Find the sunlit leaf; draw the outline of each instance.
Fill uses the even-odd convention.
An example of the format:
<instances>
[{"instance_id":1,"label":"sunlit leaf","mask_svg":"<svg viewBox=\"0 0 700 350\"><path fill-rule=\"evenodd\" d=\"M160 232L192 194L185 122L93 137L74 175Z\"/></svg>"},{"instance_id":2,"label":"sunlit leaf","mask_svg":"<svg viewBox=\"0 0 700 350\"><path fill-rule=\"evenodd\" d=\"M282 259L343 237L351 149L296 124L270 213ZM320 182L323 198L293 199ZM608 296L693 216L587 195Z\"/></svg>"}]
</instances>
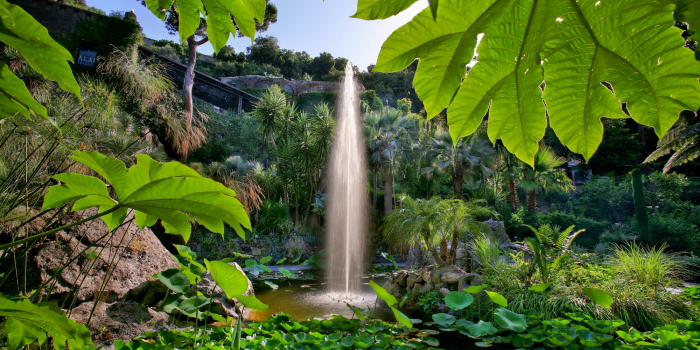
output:
<instances>
[{"instance_id":1,"label":"sunlit leaf","mask_svg":"<svg viewBox=\"0 0 700 350\"><path fill-rule=\"evenodd\" d=\"M508 304L506 299L503 296L496 292L486 291L486 292L490 298L494 303L503 307L507 307Z\"/></svg>"},{"instance_id":2,"label":"sunlit leaf","mask_svg":"<svg viewBox=\"0 0 700 350\"><path fill-rule=\"evenodd\" d=\"M369 20L384 19L395 15L410 7L410 6L418 0L358 0L357 12L351 17Z\"/></svg>"},{"instance_id":3,"label":"sunlit leaf","mask_svg":"<svg viewBox=\"0 0 700 350\"><path fill-rule=\"evenodd\" d=\"M449 292L444 298L445 303L450 309L455 310L460 310L472 304L474 300L474 298L471 294L458 292Z\"/></svg>"},{"instance_id":4,"label":"sunlit leaf","mask_svg":"<svg viewBox=\"0 0 700 350\"><path fill-rule=\"evenodd\" d=\"M502 307L497 309L494 313L494 318L497 324L501 327L505 329L511 330L517 333L523 332L527 329L528 325L527 321L524 315L516 313Z\"/></svg>"},{"instance_id":5,"label":"sunlit leaf","mask_svg":"<svg viewBox=\"0 0 700 350\"><path fill-rule=\"evenodd\" d=\"M448 106L448 123L454 140L473 133L488 113L488 135L493 142L501 138L506 148L530 165L549 122L563 144L588 159L593 155L602 139L603 129L601 118L626 118L621 102L637 122L654 128L658 136L664 135L677 120L682 110L697 110L700 105L700 68L674 24L674 17L696 25L694 15L700 12L690 0L665 0L640 2L635 0L600 1L596 0L476 0L472 1L442 0L437 5L436 20L431 8L426 9L407 24L395 31L384 43L374 71L387 72L401 70L420 57L414 80L414 86L430 118ZM477 49L478 60L466 75L466 69ZM676 12L676 4L687 5Z\"/></svg>"},{"instance_id":6,"label":"sunlit leaf","mask_svg":"<svg viewBox=\"0 0 700 350\"><path fill-rule=\"evenodd\" d=\"M614 301L612 297L608 294L598 289L592 288L584 288L583 290L584 294L590 298L593 302L606 308L610 308Z\"/></svg>"},{"instance_id":7,"label":"sunlit leaf","mask_svg":"<svg viewBox=\"0 0 700 350\"><path fill-rule=\"evenodd\" d=\"M370 281L369 284L380 299L384 301L390 306L392 306L398 303L397 299L391 294L386 291L385 289L378 285L373 281Z\"/></svg>"}]
</instances>

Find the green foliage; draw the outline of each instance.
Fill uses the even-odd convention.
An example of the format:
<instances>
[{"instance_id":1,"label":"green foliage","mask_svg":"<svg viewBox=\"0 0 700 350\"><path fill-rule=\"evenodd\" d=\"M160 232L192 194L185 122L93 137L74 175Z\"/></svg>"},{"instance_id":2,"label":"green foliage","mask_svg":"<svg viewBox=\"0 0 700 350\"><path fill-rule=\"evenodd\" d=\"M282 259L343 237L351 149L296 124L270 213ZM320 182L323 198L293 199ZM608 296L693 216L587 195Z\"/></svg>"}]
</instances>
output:
<instances>
[{"instance_id":1,"label":"green foliage","mask_svg":"<svg viewBox=\"0 0 700 350\"><path fill-rule=\"evenodd\" d=\"M230 34L236 35L237 31L242 35L253 38L256 31L256 20L261 23L265 20L266 1L262 0L223 1L195 0L179 0L177 4L180 39L185 43L188 37L193 36L200 25L200 15L204 15L207 23L207 33L216 53L227 43ZM174 1L166 0L146 0L147 8L164 21L166 17L165 12L171 9ZM231 20L232 16L235 20L235 25Z\"/></svg>"},{"instance_id":2,"label":"green foliage","mask_svg":"<svg viewBox=\"0 0 700 350\"><path fill-rule=\"evenodd\" d=\"M551 212L546 214L537 213L531 218L534 225L542 226L546 225L562 227L568 227L574 225L584 231L577 236L576 245L589 249L593 249L600 240L600 235L611 226L611 222L607 221L598 221L582 215L577 215L560 212Z\"/></svg>"},{"instance_id":3,"label":"green foliage","mask_svg":"<svg viewBox=\"0 0 700 350\"><path fill-rule=\"evenodd\" d=\"M341 349L412 349L423 350L440 344L427 332L410 332L403 326L374 320L362 322L358 319L350 320L340 316L333 316L328 319L313 319L301 322L293 320L288 314L276 314L264 322L252 322L241 329L240 349L316 349L320 350ZM117 341L115 345L116 350L129 350L144 349L162 350L190 346L199 343L192 349L229 350L234 344L236 331L231 326L221 327L198 328L191 330L176 330L145 334L128 343Z\"/></svg>"},{"instance_id":4,"label":"green foliage","mask_svg":"<svg viewBox=\"0 0 700 350\"><path fill-rule=\"evenodd\" d=\"M673 28L674 18L683 15L686 9L673 6L671 1L651 1L640 7L635 1L597 3L593 0L575 3L561 0L515 2L511 1L483 1L478 3L442 0L434 11L428 8L390 36L384 44L375 71L396 71L408 66L416 58L421 58L414 83L430 118L449 106L451 132L455 140L473 132L489 111L489 135L493 142L501 137L506 147L527 163L531 164L547 125L547 117L563 144L588 159L593 155L602 138L603 130L600 117L625 118L620 101L627 102L627 110L636 121L655 128L658 136L664 135L674 124L683 109L696 110L699 103L697 78L700 72L692 53L685 49L678 29ZM465 80L466 68L476 51L479 57ZM393 13L382 11L369 14L371 19L384 17ZM633 34L627 30L630 20L638 24ZM614 93L605 86L602 81L612 85ZM649 60L656 60L657 65L645 65ZM664 73L658 73L656 66L664 67ZM544 79L547 89L539 89ZM503 43L502 36L513 39ZM425 32L429 28L429 35L414 35ZM390 8L396 12L404 6ZM516 26L506 25L513 22L521 23ZM674 94L666 92L671 86ZM576 37L576 45L569 40ZM479 42L477 36L483 33Z\"/></svg>"},{"instance_id":5,"label":"green foliage","mask_svg":"<svg viewBox=\"0 0 700 350\"><path fill-rule=\"evenodd\" d=\"M583 291L593 302L604 307L609 308L611 307L614 301L608 294L598 289L592 288L584 288Z\"/></svg>"},{"instance_id":6,"label":"green foliage","mask_svg":"<svg viewBox=\"0 0 700 350\"><path fill-rule=\"evenodd\" d=\"M99 207L101 217L111 230L119 225L125 218L128 209L134 209L136 221L140 228L153 225L157 219L161 219L167 233L180 234L188 241L190 234L192 217L212 231L224 234L224 221L236 230L240 237L244 237L243 228L251 229L250 222L244 208L235 197L236 193L221 184L209 179L203 178L195 171L177 162L162 164L155 161L146 155L137 155L138 163L127 170L124 163L116 159L106 157L96 152L75 152L71 158L93 170L110 183L114 190L118 201L110 197L104 182L96 177L69 173L54 176L63 184L52 186L44 199L43 209L50 209L74 202L73 211Z\"/></svg>"},{"instance_id":7,"label":"green foliage","mask_svg":"<svg viewBox=\"0 0 700 350\"><path fill-rule=\"evenodd\" d=\"M416 304L421 307L423 311L427 313L431 311L434 305L441 301L443 298L441 294L437 292L430 292L419 295L417 299Z\"/></svg>"},{"instance_id":8,"label":"green foliage","mask_svg":"<svg viewBox=\"0 0 700 350\"><path fill-rule=\"evenodd\" d=\"M700 251L700 243L699 245L700 233L698 230L697 222L695 223L690 220L689 215L672 213L657 213L649 217L649 229L652 243L656 245L667 244L671 250L679 252L696 252Z\"/></svg>"},{"instance_id":9,"label":"green foliage","mask_svg":"<svg viewBox=\"0 0 700 350\"><path fill-rule=\"evenodd\" d=\"M0 295L0 316L5 318L2 331L2 336L7 338L7 342L10 348L17 349L36 343L41 346L47 340L47 334L53 338L53 345L56 350L66 349L66 341L70 350L78 350L93 344L88 329L83 325L78 324L67 318L65 314L56 303L43 303L33 304L26 298L10 299Z\"/></svg>"},{"instance_id":10,"label":"green foliage","mask_svg":"<svg viewBox=\"0 0 700 350\"><path fill-rule=\"evenodd\" d=\"M16 50L33 69L45 77L58 83L59 87L81 99L79 86L73 75L68 63L73 61L71 53L51 38L47 30L30 15L20 7L9 3L5 0L0 0L0 41ZM45 107L37 103L22 81L18 79L6 64L0 62L0 102L2 106L0 110L0 119L11 117L19 112L27 118L31 116L30 111L48 119L47 111Z\"/></svg>"},{"instance_id":11,"label":"green foliage","mask_svg":"<svg viewBox=\"0 0 700 350\"><path fill-rule=\"evenodd\" d=\"M411 320L394 306L399 302L392 294L388 293L385 289L376 284L374 281L370 281L369 285L374 291L377 295L377 297L387 303L387 304L393 312L396 320L404 325L409 329L413 328L413 324Z\"/></svg>"},{"instance_id":12,"label":"green foliage","mask_svg":"<svg viewBox=\"0 0 700 350\"><path fill-rule=\"evenodd\" d=\"M641 172L639 169L635 169L631 172L632 176L632 180L633 196L636 219L641 239L646 242L651 242L648 220L648 215L647 211Z\"/></svg>"},{"instance_id":13,"label":"green foliage","mask_svg":"<svg viewBox=\"0 0 700 350\"><path fill-rule=\"evenodd\" d=\"M679 283L682 279L688 275L687 269L675 256L665 253L666 245L662 244L659 248L651 247L647 248L636 243L632 243L627 245L619 245L615 247L609 262L613 267L616 273L620 275L630 283L635 283L662 288Z\"/></svg>"},{"instance_id":14,"label":"green foliage","mask_svg":"<svg viewBox=\"0 0 700 350\"><path fill-rule=\"evenodd\" d=\"M178 269L171 268L167 270L160 272L154 276L160 280L163 284L171 290L177 293L184 293L188 291L191 285L189 277Z\"/></svg>"},{"instance_id":15,"label":"green foliage","mask_svg":"<svg viewBox=\"0 0 700 350\"><path fill-rule=\"evenodd\" d=\"M529 263L531 273L538 272L540 278L543 283L550 282L553 274L566 269L571 262L572 257L569 249L573 243L575 239L583 230L573 231L574 225L563 230L559 227L555 226L544 225L538 228L530 227L535 234L535 238L526 238L525 242L533 253L533 256ZM528 276L528 281L525 282L528 286L530 282Z\"/></svg>"},{"instance_id":16,"label":"green foliage","mask_svg":"<svg viewBox=\"0 0 700 350\"><path fill-rule=\"evenodd\" d=\"M247 114L239 114L228 111L221 113L214 110L213 106L202 103L197 103L196 107L211 118L204 125L207 130L206 143L188 157L188 161L195 162L226 162L231 154L241 154L245 155L246 159L266 159L267 153L262 146L264 145L264 136L257 132L259 125L256 120Z\"/></svg>"},{"instance_id":17,"label":"green foliage","mask_svg":"<svg viewBox=\"0 0 700 350\"><path fill-rule=\"evenodd\" d=\"M453 292L446 294L444 298L445 303L450 309L455 310L460 310L470 305L474 301L474 297L471 294L459 292Z\"/></svg>"}]
</instances>

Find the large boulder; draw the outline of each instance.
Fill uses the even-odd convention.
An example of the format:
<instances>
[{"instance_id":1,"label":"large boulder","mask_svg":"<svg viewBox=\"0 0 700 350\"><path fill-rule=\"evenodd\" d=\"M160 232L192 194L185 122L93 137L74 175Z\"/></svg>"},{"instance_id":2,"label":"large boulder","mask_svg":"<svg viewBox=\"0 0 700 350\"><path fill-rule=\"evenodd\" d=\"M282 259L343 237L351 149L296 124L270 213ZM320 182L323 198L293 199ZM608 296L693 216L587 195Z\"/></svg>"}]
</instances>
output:
<instances>
[{"instance_id":1,"label":"large boulder","mask_svg":"<svg viewBox=\"0 0 700 350\"><path fill-rule=\"evenodd\" d=\"M164 312L157 312L142 304L132 301L118 301L110 303L99 302L95 305L93 301L83 303L71 311L70 318L81 324L86 324L91 331L94 343L98 347L103 346L107 348L113 348L113 344L116 339L120 339L126 342L130 341L136 336L145 332L157 331L161 329L172 329L176 328L169 320L169 315Z\"/></svg>"},{"instance_id":2,"label":"large boulder","mask_svg":"<svg viewBox=\"0 0 700 350\"><path fill-rule=\"evenodd\" d=\"M152 276L160 271L180 267L149 228L140 231L135 222L130 221L111 233L103 220L97 219L73 227L68 230L57 233L53 238L35 246L30 254L30 260L28 266L28 289L35 288L50 280L55 273L60 272L47 299L62 302L67 295L70 302L75 296L78 304L96 299L109 303L122 299L129 299L152 306L162 299L167 291L166 287ZM76 221L94 214L95 210L87 210L73 216L69 221ZM88 245L93 246L83 254Z\"/></svg>"}]
</instances>

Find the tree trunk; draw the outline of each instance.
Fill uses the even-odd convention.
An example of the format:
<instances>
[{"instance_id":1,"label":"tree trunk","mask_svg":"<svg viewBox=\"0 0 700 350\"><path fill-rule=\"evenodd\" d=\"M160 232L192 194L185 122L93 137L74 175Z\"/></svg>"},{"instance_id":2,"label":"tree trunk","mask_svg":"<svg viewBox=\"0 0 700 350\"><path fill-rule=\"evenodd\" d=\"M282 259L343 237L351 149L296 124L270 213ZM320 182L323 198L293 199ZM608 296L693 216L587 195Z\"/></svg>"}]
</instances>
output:
<instances>
[{"instance_id":1,"label":"tree trunk","mask_svg":"<svg viewBox=\"0 0 700 350\"><path fill-rule=\"evenodd\" d=\"M194 82L196 59L197 61L197 43L194 34L187 39L189 54L185 76L183 83L183 88L185 104L185 118L188 125L191 125L193 117L193 98L192 94Z\"/></svg>"},{"instance_id":2,"label":"tree trunk","mask_svg":"<svg viewBox=\"0 0 700 350\"><path fill-rule=\"evenodd\" d=\"M537 196L539 195L539 191L535 190L533 191L527 191L526 196L527 194L527 210L531 212L535 212L538 203L537 202Z\"/></svg>"},{"instance_id":3,"label":"tree trunk","mask_svg":"<svg viewBox=\"0 0 700 350\"><path fill-rule=\"evenodd\" d=\"M443 262L447 262L449 258L448 246L448 242L446 238L443 238L440 242L440 258Z\"/></svg>"},{"instance_id":4,"label":"tree trunk","mask_svg":"<svg viewBox=\"0 0 700 350\"><path fill-rule=\"evenodd\" d=\"M453 163L453 183L455 194L457 199L463 199L463 191L462 187L464 175L464 169L462 163Z\"/></svg>"},{"instance_id":5,"label":"tree trunk","mask_svg":"<svg viewBox=\"0 0 700 350\"><path fill-rule=\"evenodd\" d=\"M459 233L458 235L458 230L455 228L453 232L451 243L446 262L447 266L448 265L454 264L454 260L456 256L456 252L458 243Z\"/></svg>"},{"instance_id":6,"label":"tree trunk","mask_svg":"<svg viewBox=\"0 0 700 350\"><path fill-rule=\"evenodd\" d=\"M430 254L433 258L434 259L437 266L440 267L444 266L443 260L442 262L441 259L440 255L432 244L430 244L430 237L429 232L424 232L423 235L424 243L428 249Z\"/></svg>"},{"instance_id":7,"label":"tree trunk","mask_svg":"<svg viewBox=\"0 0 700 350\"><path fill-rule=\"evenodd\" d=\"M511 207L514 212L517 210L518 202L516 186L514 179L511 177L512 178L508 178L507 182L508 190L508 202L511 206Z\"/></svg>"},{"instance_id":8,"label":"tree trunk","mask_svg":"<svg viewBox=\"0 0 700 350\"><path fill-rule=\"evenodd\" d=\"M386 215L390 214L393 208L393 202L392 204L393 194L393 176L390 165L386 165L383 167L384 175L384 214Z\"/></svg>"}]
</instances>

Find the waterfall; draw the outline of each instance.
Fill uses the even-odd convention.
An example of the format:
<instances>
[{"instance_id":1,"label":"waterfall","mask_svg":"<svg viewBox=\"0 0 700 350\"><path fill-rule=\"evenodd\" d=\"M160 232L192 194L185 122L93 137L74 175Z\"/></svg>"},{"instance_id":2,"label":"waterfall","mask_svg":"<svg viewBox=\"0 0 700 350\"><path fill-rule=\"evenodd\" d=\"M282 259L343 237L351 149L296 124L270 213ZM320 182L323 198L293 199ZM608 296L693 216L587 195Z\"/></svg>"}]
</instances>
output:
<instances>
[{"instance_id":1,"label":"waterfall","mask_svg":"<svg viewBox=\"0 0 700 350\"><path fill-rule=\"evenodd\" d=\"M366 172L365 148L361 115L359 109L359 99L352 66L349 61L345 69L345 78L339 95L336 131L328 166L327 181L328 186L326 236L326 275L329 281L331 292L358 292L361 286L361 279L365 266L365 260L368 202Z\"/></svg>"}]
</instances>

